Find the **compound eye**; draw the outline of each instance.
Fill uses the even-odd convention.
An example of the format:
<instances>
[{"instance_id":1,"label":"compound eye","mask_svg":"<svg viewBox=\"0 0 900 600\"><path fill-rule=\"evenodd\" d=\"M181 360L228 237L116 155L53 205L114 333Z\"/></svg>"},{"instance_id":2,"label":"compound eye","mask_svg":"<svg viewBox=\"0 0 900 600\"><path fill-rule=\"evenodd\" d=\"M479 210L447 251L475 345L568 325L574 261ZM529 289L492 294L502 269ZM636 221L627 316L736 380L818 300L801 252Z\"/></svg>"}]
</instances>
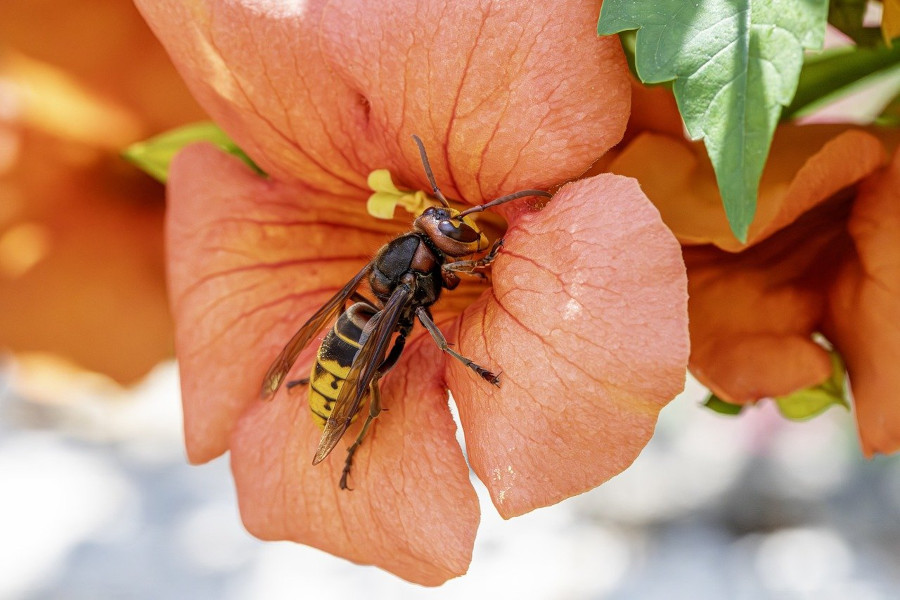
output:
<instances>
[{"instance_id":1,"label":"compound eye","mask_svg":"<svg viewBox=\"0 0 900 600\"><path fill-rule=\"evenodd\" d=\"M439 228L440 233L456 241L464 243L472 243L477 241L481 238L479 232L464 223L454 224L451 220L440 221Z\"/></svg>"}]
</instances>

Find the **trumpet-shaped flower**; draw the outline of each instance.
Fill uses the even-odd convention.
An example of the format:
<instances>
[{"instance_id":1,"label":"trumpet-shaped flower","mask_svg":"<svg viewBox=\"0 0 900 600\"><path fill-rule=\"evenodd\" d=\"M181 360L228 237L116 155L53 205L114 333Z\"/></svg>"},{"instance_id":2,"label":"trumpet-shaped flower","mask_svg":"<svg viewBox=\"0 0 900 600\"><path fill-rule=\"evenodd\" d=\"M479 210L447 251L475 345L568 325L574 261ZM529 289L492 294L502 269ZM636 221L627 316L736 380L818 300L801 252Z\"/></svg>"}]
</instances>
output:
<instances>
[{"instance_id":1,"label":"trumpet-shaped flower","mask_svg":"<svg viewBox=\"0 0 900 600\"><path fill-rule=\"evenodd\" d=\"M169 279L182 381L189 459L201 463L229 450L245 527L263 539L293 539L431 586L466 571L479 518L478 504L447 404L448 388L457 402L469 462L504 517L515 516L592 488L628 467L651 436L659 410L682 389L687 358L686 281L679 246L634 180L606 174L564 185L542 210L523 200L500 208L508 226L488 284L474 279L443 295L433 315L457 351L503 375L498 389L442 353L418 328L396 367L382 381L383 413L355 457L350 493L337 488L344 457L336 451L317 467L310 464L320 433L303 398L282 389L269 404L259 401L259 387L271 360L300 325L362 267L386 241L410 228L409 215L381 221L367 213L368 180L383 200L416 210L428 185L411 133L423 138L441 191L464 204L477 204L523 188L549 189L578 176L622 137L629 108L629 76L618 41L593 35L598 5L567 1L548 6L524 2L184 2L150 0L138 3L201 103L270 177L265 179L209 146L191 146L177 157L170 172L168 228ZM301 353L291 377L306 376L316 343Z\"/></svg>"},{"instance_id":2,"label":"trumpet-shaped flower","mask_svg":"<svg viewBox=\"0 0 900 600\"><path fill-rule=\"evenodd\" d=\"M0 345L4 351L58 355L81 368L103 373L120 382L133 382L173 352L172 327L166 299L163 257L163 188L123 162L118 153L129 143L202 115L162 49L133 6L127 3L75 1L52 6L28 0L8 0L0 4L0 307Z\"/></svg>"}]
</instances>

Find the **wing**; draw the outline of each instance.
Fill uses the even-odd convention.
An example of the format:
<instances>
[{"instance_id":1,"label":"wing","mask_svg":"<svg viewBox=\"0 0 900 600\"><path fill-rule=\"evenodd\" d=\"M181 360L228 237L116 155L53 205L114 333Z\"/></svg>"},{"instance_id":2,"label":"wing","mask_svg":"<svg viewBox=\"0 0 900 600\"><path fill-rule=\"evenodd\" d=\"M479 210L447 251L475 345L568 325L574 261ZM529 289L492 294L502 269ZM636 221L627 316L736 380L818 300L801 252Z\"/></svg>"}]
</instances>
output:
<instances>
[{"instance_id":1,"label":"wing","mask_svg":"<svg viewBox=\"0 0 900 600\"><path fill-rule=\"evenodd\" d=\"M376 377L378 368L385 359L386 352L403 310L412 297L412 290L405 284L396 288L383 309L372 319L378 319L371 333L358 352L348 375L335 402L334 408L327 421L313 461L314 465L324 460L345 433L362 400L368 392L370 383Z\"/></svg>"},{"instance_id":2,"label":"wing","mask_svg":"<svg viewBox=\"0 0 900 600\"><path fill-rule=\"evenodd\" d=\"M310 318L293 336L270 366L264 378L260 393L260 397L264 400L268 400L272 398L278 389L300 353L325 324L331 321L341 313L348 298L353 295L363 279L371 269L373 263L369 263Z\"/></svg>"}]
</instances>

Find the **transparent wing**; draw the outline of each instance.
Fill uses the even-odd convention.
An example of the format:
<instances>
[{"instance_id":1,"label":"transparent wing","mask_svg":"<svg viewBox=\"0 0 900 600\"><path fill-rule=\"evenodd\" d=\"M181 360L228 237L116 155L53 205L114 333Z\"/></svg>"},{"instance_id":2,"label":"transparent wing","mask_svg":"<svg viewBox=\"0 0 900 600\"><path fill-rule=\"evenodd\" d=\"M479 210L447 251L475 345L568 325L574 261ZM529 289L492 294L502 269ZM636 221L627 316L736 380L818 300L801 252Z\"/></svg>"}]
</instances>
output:
<instances>
[{"instance_id":1,"label":"transparent wing","mask_svg":"<svg viewBox=\"0 0 900 600\"><path fill-rule=\"evenodd\" d=\"M373 263L369 263L310 318L295 334L285 346L270 366L264 378L260 392L260 397L265 400L271 399L277 391L302 350L307 346L310 341L322 328L326 324L333 320L341 313L348 298L352 296L363 279L371 269Z\"/></svg>"},{"instance_id":2,"label":"transparent wing","mask_svg":"<svg viewBox=\"0 0 900 600\"><path fill-rule=\"evenodd\" d=\"M370 384L377 374L378 368L385 359L386 352L403 310L412 297L412 291L407 285L401 285L395 290L382 310L372 319L378 319L371 333L357 354L347 378L343 384L331 414L327 422L312 464L318 464L330 453L346 431L362 400L368 392Z\"/></svg>"}]
</instances>

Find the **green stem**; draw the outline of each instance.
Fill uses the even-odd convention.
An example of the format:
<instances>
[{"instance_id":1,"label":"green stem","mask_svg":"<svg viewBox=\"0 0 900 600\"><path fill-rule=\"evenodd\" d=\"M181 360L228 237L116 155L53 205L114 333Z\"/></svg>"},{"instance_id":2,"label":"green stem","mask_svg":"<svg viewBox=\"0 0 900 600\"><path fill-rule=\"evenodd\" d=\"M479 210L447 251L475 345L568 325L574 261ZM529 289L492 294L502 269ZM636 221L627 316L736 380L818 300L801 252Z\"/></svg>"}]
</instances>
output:
<instances>
[{"instance_id":1,"label":"green stem","mask_svg":"<svg viewBox=\"0 0 900 600\"><path fill-rule=\"evenodd\" d=\"M800 113L844 92L860 81L871 76L884 73L900 65L900 43L892 47L864 48L853 46L827 50L817 55L809 57L800 74L797 91L791 104L782 111L781 119L785 121L796 117Z\"/></svg>"}]
</instances>

